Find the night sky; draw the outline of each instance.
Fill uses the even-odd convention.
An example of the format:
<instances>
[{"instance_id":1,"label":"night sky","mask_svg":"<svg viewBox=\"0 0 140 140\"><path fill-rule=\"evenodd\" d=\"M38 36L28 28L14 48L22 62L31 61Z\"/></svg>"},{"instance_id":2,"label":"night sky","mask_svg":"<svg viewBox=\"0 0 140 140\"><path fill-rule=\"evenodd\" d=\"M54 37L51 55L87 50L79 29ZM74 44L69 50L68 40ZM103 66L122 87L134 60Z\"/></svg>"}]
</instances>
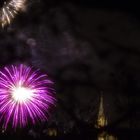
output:
<instances>
[{"instance_id":1,"label":"night sky","mask_svg":"<svg viewBox=\"0 0 140 140\"><path fill-rule=\"evenodd\" d=\"M47 122L15 131L9 130L5 132L1 129L0 138L5 139L12 137L16 139L49 139L46 135L47 128L52 127L57 128L60 135L65 139L73 139L73 137L88 139L93 139L94 125L96 121L99 108L100 95L102 94L104 99L104 109L108 122L108 129L116 133L119 133L120 139L136 139L140 130L140 61L140 14L139 5L134 1L128 2L119 0L119 1L87 0L37 0L27 0L24 10L17 15L10 25L0 29L0 66L1 68L7 65L21 63L38 68L47 73L52 80L54 80L57 99L56 107L52 108L50 117ZM127 136L129 132L129 138Z\"/></svg>"}]
</instances>

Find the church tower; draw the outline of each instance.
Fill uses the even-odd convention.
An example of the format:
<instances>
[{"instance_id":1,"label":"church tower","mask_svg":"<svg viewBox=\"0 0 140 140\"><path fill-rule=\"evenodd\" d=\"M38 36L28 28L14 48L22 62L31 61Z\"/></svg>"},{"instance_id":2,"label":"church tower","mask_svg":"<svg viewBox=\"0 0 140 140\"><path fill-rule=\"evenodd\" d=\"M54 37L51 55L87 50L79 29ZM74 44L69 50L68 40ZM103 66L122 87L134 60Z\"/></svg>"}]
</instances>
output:
<instances>
[{"instance_id":1,"label":"church tower","mask_svg":"<svg viewBox=\"0 0 140 140\"><path fill-rule=\"evenodd\" d=\"M97 120L95 127L99 129L104 127L107 126L107 119L104 113L104 108L103 95L101 95L100 98L99 110ZM117 138L112 135L109 134L105 131L103 131L99 133L97 139L98 140L117 140Z\"/></svg>"},{"instance_id":2,"label":"church tower","mask_svg":"<svg viewBox=\"0 0 140 140\"><path fill-rule=\"evenodd\" d=\"M100 100L99 109L97 121L96 128L101 128L107 125L107 121L106 117L104 113L104 106L103 99L103 95L101 95Z\"/></svg>"}]
</instances>

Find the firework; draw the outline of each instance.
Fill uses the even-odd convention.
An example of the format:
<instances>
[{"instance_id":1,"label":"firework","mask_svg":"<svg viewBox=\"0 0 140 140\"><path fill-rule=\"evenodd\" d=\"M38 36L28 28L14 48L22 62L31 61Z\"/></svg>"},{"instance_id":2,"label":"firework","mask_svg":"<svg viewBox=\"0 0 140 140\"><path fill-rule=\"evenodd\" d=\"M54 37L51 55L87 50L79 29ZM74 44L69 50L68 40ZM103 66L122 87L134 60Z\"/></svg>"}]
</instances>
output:
<instances>
[{"instance_id":1,"label":"firework","mask_svg":"<svg viewBox=\"0 0 140 140\"><path fill-rule=\"evenodd\" d=\"M5 0L3 3L3 5L1 9L0 10L0 23L3 28L5 25L12 23L11 22L17 14L17 13L23 9L24 9L25 4L26 0Z\"/></svg>"},{"instance_id":2,"label":"firework","mask_svg":"<svg viewBox=\"0 0 140 140\"><path fill-rule=\"evenodd\" d=\"M22 64L21 64L17 66L12 65L4 68L0 71L0 121L5 129L9 126L8 125L13 127L13 128L26 126L29 122L32 124L34 124L39 121L46 121L48 117L49 111L48 111L51 106L54 105L55 101L54 94L52 87L53 84L51 80L48 79L47 75L43 74L41 74L39 70L33 70L33 68L28 67Z\"/></svg>"}]
</instances>

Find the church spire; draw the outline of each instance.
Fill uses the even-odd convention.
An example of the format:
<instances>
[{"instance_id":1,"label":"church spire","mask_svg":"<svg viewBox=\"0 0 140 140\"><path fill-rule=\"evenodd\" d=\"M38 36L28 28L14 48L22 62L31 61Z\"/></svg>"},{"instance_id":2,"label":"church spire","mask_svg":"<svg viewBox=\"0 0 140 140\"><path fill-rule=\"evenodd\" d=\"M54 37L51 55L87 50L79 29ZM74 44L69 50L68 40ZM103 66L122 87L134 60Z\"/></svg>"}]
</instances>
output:
<instances>
[{"instance_id":1,"label":"church spire","mask_svg":"<svg viewBox=\"0 0 140 140\"><path fill-rule=\"evenodd\" d=\"M99 128L103 127L107 125L107 120L104 113L104 107L103 100L103 96L101 93L100 100L99 109L97 121L97 126L95 127Z\"/></svg>"},{"instance_id":2,"label":"church spire","mask_svg":"<svg viewBox=\"0 0 140 140\"><path fill-rule=\"evenodd\" d=\"M100 101L99 109L98 118L101 118L99 117L104 116L104 112L103 103L103 96L101 94Z\"/></svg>"}]
</instances>

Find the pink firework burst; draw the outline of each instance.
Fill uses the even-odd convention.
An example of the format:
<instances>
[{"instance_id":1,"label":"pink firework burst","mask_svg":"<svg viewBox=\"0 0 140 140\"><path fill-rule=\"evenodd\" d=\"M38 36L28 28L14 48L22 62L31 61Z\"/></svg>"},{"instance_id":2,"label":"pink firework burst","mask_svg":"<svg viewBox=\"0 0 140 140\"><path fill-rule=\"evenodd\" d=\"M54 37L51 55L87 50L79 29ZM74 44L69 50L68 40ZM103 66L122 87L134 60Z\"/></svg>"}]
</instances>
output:
<instances>
[{"instance_id":1,"label":"pink firework burst","mask_svg":"<svg viewBox=\"0 0 140 140\"><path fill-rule=\"evenodd\" d=\"M22 127L26 126L29 122L33 124L34 124L38 121L43 121L47 120L48 116L48 111L51 106L55 104L54 91L51 87L52 87L53 83L52 81L48 79L47 75L43 74L38 70L32 70L34 69L21 64L17 66L14 66L14 65L6 67L0 71L0 122L3 123L3 128L6 128L5 129L11 124L14 128L18 127Z\"/></svg>"}]
</instances>

